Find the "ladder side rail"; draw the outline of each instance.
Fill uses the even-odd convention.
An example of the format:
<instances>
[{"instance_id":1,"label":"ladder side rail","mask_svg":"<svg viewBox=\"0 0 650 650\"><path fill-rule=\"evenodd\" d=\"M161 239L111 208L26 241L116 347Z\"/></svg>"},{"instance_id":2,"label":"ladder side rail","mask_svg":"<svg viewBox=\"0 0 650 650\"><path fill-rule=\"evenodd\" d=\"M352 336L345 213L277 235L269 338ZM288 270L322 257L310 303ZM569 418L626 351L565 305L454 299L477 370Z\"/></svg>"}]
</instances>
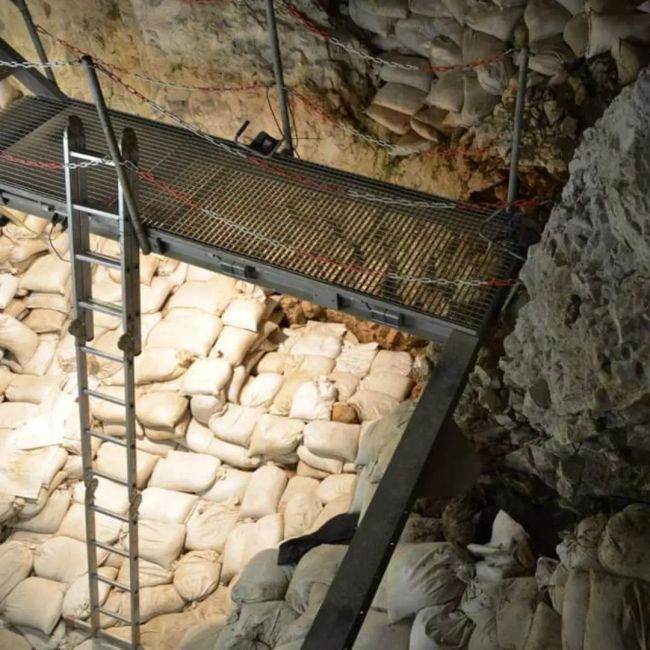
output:
<instances>
[{"instance_id":1,"label":"ladder side rail","mask_svg":"<svg viewBox=\"0 0 650 650\"><path fill-rule=\"evenodd\" d=\"M76 254L87 249L89 241L89 227L88 218L72 206L87 201L87 186L86 177L87 171L83 168L70 168L71 150L83 148L85 144L85 136L82 122L77 116L71 116L65 129L63 142L65 169L66 199L70 234L70 258L72 267L73 319L70 332L75 336L75 345L77 376L78 404L83 473L85 488L85 518L91 628L94 637L100 627L99 616L99 599L97 577L96 535L94 514L89 507L94 501L94 488L96 481L92 475L92 454L91 439L86 433L90 423L87 357L82 347L94 337L93 312L80 307L80 303L90 295L92 290L91 266L76 261Z\"/></svg>"}]
</instances>

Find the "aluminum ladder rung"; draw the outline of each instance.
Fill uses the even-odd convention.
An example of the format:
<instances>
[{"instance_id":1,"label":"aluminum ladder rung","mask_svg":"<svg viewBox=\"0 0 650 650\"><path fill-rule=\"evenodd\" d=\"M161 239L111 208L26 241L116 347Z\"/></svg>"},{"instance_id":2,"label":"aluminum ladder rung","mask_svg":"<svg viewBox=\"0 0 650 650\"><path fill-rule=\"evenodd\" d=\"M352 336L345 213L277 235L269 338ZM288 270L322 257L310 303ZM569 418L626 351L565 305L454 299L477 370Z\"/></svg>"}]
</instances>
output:
<instances>
[{"instance_id":1,"label":"aluminum ladder rung","mask_svg":"<svg viewBox=\"0 0 650 650\"><path fill-rule=\"evenodd\" d=\"M125 480L102 471L91 467L88 471L91 475L108 480L128 488L129 486L129 482Z\"/></svg>"},{"instance_id":2,"label":"aluminum ladder rung","mask_svg":"<svg viewBox=\"0 0 650 650\"><path fill-rule=\"evenodd\" d=\"M114 404L118 406L126 407L126 402L119 398L97 391L88 388L84 388L83 392L90 397L92 397Z\"/></svg>"},{"instance_id":3,"label":"aluminum ladder rung","mask_svg":"<svg viewBox=\"0 0 650 650\"><path fill-rule=\"evenodd\" d=\"M106 608L99 606L98 610L100 613L115 619L129 626L132 625L131 619L122 616L110 610L104 609Z\"/></svg>"},{"instance_id":4,"label":"aluminum ladder rung","mask_svg":"<svg viewBox=\"0 0 650 650\"><path fill-rule=\"evenodd\" d=\"M126 592L130 591L130 586L124 585L124 584L109 578L98 573L96 576L98 581L113 586L113 587Z\"/></svg>"},{"instance_id":5,"label":"aluminum ladder rung","mask_svg":"<svg viewBox=\"0 0 650 650\"><path fill-rule=\"evenodd\" d=\"M94 512L123 522L129 524L132 520L132 518L96 505L93 503L88 505L88 508Z\"/></svg>"},{"instance_id":6,"label":"aluminum ladder rung","mask_svg":"<svg viewBox=\"0 0 650 650\"><path fill-rule=\"evenodd\" d=\"M85 205L75 203L72 207L73 209L86 214L97 218L104 219L112 221L119 221L120 219L119 215Z\"/></svg>"},{"instance_id":7,"label":"aluminum ladder rung","mask_svg":"<svg viewBox=\"0 0 650 650\"><path fill-rule=\"evenodd\" d=\"M122 307L119 305L115 305L91 298L77 301L77 306L82 309L94 311L121 318L122 316Z\"/></svg>"},{"instance_id":8,"label":"aluminum ladder rung","mask_svg":"<svg viewBox=\"0 0 650 650\"><path fill-rule=\"evenodd\" d=\"M85 429L85 433L90 436L96 438L105 442L109 442L124 447L128 447L128 444L125 439L119 438L95 431L91 429Z\"/></svg>"},{"instance_id":9,"label":"aluminum ladder rung","mask_svg":"<svg viewBox=\"0 0 650 650\"><path fill-rule=\"evenodd\" d=\"M121 356L99 350L90 346L85 345L80 348L85 354L94 355L108 360L120 363L124 363L124 358Z\"/></svg>"},{"instance_id":10,"label":"aluminum ladder rung","mask_svg":"<svg viewBox=\"0 0 650 650\"><path fill-rule=\"evenodd\" d=\"M97 253L85 251L86 252L75 253L75 259L87 263L106 267L118 270L121 270L121 259Z\"/></svg>"},{"instance_id":11,"label":"aluminum ladder rung","mask_svg":"<svg viewBox=\"0 0 650 650\"><path fill-rule=\"evenodd\" d=\"M94 542L87 542L87 543L107 551L110 553L114 553L128 559L130 556L129 552L109 545L99 541L95 540Z\"/></svg>"}]
</instances>

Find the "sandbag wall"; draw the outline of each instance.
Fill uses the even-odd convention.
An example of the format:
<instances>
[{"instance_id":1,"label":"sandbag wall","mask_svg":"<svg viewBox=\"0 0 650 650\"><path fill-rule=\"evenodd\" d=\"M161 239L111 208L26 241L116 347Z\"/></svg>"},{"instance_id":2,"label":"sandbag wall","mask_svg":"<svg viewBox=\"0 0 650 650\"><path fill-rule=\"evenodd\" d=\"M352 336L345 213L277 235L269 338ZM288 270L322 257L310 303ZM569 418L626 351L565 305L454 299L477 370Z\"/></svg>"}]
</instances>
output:
<instances>
[{"instance_id":1,"label":"sandbag wall","mask_svg":"<svg viewBox=\"0 0 650 650\"><path fill-rule=\"evenodd\" d=\"M137 481L143 495L139 513L141 616L144 621L182 610L235 580L258 552L315 529L335 515L366 505L370 497L357 492L357 471L374 453L364 450L363 439L376 440L375 423L398 407L412 409L414 359L409 352L380 349L376 343L360 344L343 324L310 321L302 327L282 328L279 298L261 288L156 255L141 257L142 353L135 361L138 450ZM85 536L74 339L67 331L71 309L68 237L39 218L8 210L0 241L0 518L4 541L0 547L0 609L4 622L28 638L55 647L67 633L65 620L88 617ZM115 397L123 396L123 376L120 364L95 356L89 358L90 386ZM125 436L124 410L110 403L90 399L94 429L117 438ZM94 440L95 467L114 476L125 477L125 457L121 446ZM96 315L93 348L119 355L120 321L110 316ZM120 272L98 268L93 275L93 297L112 304L121 301ZM99 478L94 501L100 506L125 515L129 503L124 487ZM118 520L96 515L98 540L126 548L126 529ZM99 552L101 573L128 584L128 568L119 555ZM128 617L129 598L103 584L100 595L107 608ZM93 250L109 255L119 255L115 241L92 237ZM102 625L118 630L115 619L102 618ZM44 607L33 608L36 598Z\"/></svg>"},{"instance_id":2,"label":"sandbag wall","mask_svg":"<svg viewBox=\"0 0 650 650\"><path fill-rule=\"evenodd\" d=\"M567 66L584 57L590 58L609 52L616 62L620 84L630 83L650 60L650 5L646 2L621 0L349 0L350 16L357 25L373 34L372 43L381 58L389 62L378 69L380 87L366 114L396 135L394 155L402 155L427 150L445 142L455 129L475 126L493 110L516 73L517 56L502 56L516 44L527 43L531 53L529 67L532 72L530 83L560 83L567 79ZM490 62L474 66L477 61Z\"/></svg>"}]
</instances>

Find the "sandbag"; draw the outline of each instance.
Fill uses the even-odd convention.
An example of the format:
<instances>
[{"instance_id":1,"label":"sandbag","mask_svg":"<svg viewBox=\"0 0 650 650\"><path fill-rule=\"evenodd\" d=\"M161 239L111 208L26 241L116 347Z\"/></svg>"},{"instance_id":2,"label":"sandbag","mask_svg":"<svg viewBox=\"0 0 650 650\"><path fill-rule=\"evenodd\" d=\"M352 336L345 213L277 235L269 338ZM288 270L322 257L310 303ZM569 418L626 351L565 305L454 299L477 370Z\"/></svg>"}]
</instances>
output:
<instances>
[{"instance_id":1,"label":"sandbag","mask_svg":"<svg viewBox=\"0 0 650 650\"><path fill-rule=\"evenodd\" d=\"M307 424L304 431L304 444L310 452L322 457L353 461L357 455L360 426L355 424L347 424L336 422L315 421Z\"/></svg>"},{"instance_id":2,"label":"sandbag","mask_svg":"<svg viewBox=\"0 0 650 650\"><path fill-rule=\"evenodd\" d=\"M63 519L57 533L57 535L85 542L86 538L85 515L84 507L80 504L74 502ZM101 513L95 513L95 531L96 539L105 544L111 544L117 541L120 534L122 524L120 520Z\"/></svg>"},{"instance_id":3,"label":"sandbag","mask_svg":"<svg viewBox=\"0 0 650 650\"><path fill-rule=\"evenodd\" d=\"M2 314L0 314L0 347L10 351L15 358L18 364L23 367L30 361L35 354L39 345L39 338L37 334L13 317Z\"/></svg>"},{"instance_id":4,"label":"sandbag","mask_svg":"<svg viewBox=\"0 0 650 650\"><path fill-rule=\"evenodd\" d=\"M9 273L0 273L0 310L5 310L13 299L18 289L19 283L19 278Z\"/></svg>"},{"instance_id":5,"label":"sandbag","mask_svg":"<svg viewBox=\"0 0 650 650\"><path fill-rule=\"evenodd\" d=\"M579 522L574 532L565 536L564 540L556 547L556 551L563 565L568 569L579 569L583 570L596 569L602 569L598 557L599 546L607 524L607 517L602 514L586 518Z\"/></svg>"},{"instance_id":6,"label":"sandbag","mask_svg":"<svg viewBox=\"0 0 650 650\"><path fill-rule=\"evenodd\" d=\"M167 584L171 584L173 579L173 570L170 568L166 568L152 562L139 558L138 565L139 587L150 587ZM128 560L124 560L121 564L117 578L117 581L124 585L130 585L130 568Z\"/></svg>"},{"instance_id":7,"label":"sandbag","mask_svg":"<svg viewBox=\"0 0 650 650\"><path fill-rule=\"evenodd\" d=\"M5 391L5 398L10 401L15 402L25 402L34 404L38 404L54 397L60 389L61 381L58 377L50 376L14 375L11 380Z\"/></svg>"},{"instance_id":8,"label":"sandbag","mask_svg":"<svg viewBox=\"0 0 650 650\"><path fill-rule=\"evenodd\" d=\"M383 36L388 36L395 22L395 19L377 15L364 10L361 5L361 0L350 0L349 6L350 16L356 25L364 29Z\"/></svg>"},{"instance_id":9,"label":"sandbag","mask_svg":"<svg viewBox=\"0 0 650 650\"><path fill-rule=\"evenodd\" d=\"M55 536L48 539L34 550L34 571L37 576L62 583L70 584L80 576L87 572L87 561L86 544L78 540L60 536ZM108 552L98 547L97 552L98 565L101 565L108 556Z\"/></svg>"},{"instance_id":10,"label":"sandbag","mask_svg":"<svg viewBox=\"0 0 650 650\"><path fill-rule=\"evenodd\" d=\"M294 395L291 406L290 417L307 420L329 420L331 416L331 412L333 405L337 398L336 388L332 382L324 378L319 378L300 385Z\"/></svg>"},{"instance_id":11,"label":"sandbag","mask_svg":"<svg viewBox=\"0 0 650 650\"><path fill-rule=\"evenodd\" d=\"M283 375L278 373L263 373L254 377L250 377L241 390L239 402L242 406L256 408L267 408L271 406L284 381Z\"/></svg>"},{"instance_id":12,"label":"sandbag","mask_svg":"<svg viewBox=\"0 0 650 650\"><path fill-rule=\"evenodd\" d=\"M13 524L14 529L46 534L53 534L57 532L68 510L71 499L71 491L67 488L62 488L54 491L50 495L44 508L37 514L30 518L20 519Z\"/></svg>"},{"instance_id":13,"label":"sandbag","mask_svg":"<svg viewBox=\"0 0 650 650\"><path fill-rule=\"evenodd\" d=\"M329 378L334 384L334 386L337 391L339 401L343 402L347 402L357 390L360 382L359 377L351 373L345 372L335 371L330 374Z\"/></svg>"},{"instance_id":14,"label":"sandbag","mask_svg":"<svg viewBox=\"0 0 650 650\"><path fill-rule=\"evenodd\" d=\"M32 646L29 642L26 637L5 627L0 629L0 647L12 650L32 650ZM2 93L3 89L10 79L6 78L0 82L0 109L5 107L2 103L3 98Z\"/></svg>"},{"instance_id":15,"label":"sandbag","mask_svg":"<svg viewBox=\"0 0 650 650\"><path fill-rule=\"evenodd\" d=\"M260 551L277 546L283 538L283 524L281 515L273 514L262 518L253 523L240 523L232 530L227 539L222 558L222 582L227 585L235 575L241 573L250 560Z\"/></svg>"},{"instance_id":16,"label":"sandbag","mask_svg":"<svg viewBox=\"0 0 650 650\"><path fill-rule=\"evenodd\" d=\"M101 477L96 478L97 483L94 494L94 502L97 506L111 510L120 514L126 514L129 504L128 491L126 487L115 482ZM75 502L83 505L85 502L85 483L81 480L75 484L73 491L73 498Z\"/></svg>"},{"instance_id":17,"label":"sandbag","mask_svg":"<svg viewBox=\"0 0 650 650\"><path fill-rule=\"evenodd\" d=\"M579 14L585 10L585 0L555 0L573 15Z\"/></svg>"},{"instance_id":18,"label":"sandbag","mask_svg":"<svg viewBox=\"0 0 650 650\"><path fill-rule=\"evenodd\" d=\"M147 346L151 348L157 347L170 348L187 351L199 357L206 357L215 341L222 331L223 325L221 321L217 316L205 313L199 310L182 310L183 314L173 314L173 310L151 329L147 338Z\"/></svg>"},{"instance_id":19,"label":"sandbag","mask_svg":"<svg viewBox=\"0 0 650 650\"><path fill-rule=\"evenodd\" d=\"M269 464L259 468L254 473L246 489L242 502L240 514L242 518L258 519L277 512L279 502L288 480L285 471L274 465Z\"/></svg>"},{"instance_id":20,"label":"sandbag","mask_svg":"<svg viewBox=\"0 0 650 650\"><path fill-rule=\"evenodd\" d=\"M386 590L389 622L394 623L418 612L424 607L449 603L458 603L465 589L465 584L459 577L469 576L470 559L465 552L448 543L432 543L418 544L398 544L386 571Z\"/></svg>"},{"instance_id":21,"label":"sandbag","mask_svg":"<svg viewBox=\"0 0 650 650\"><path fill-rule=\"evenodd\" d=\"M389 63L381 66L380 73L380 79L386 82L401 83L412 87L426 93L428 92L432 79L432 74L428 60L423 58L390 53L383 54L383 60ZM402 66L410 66L414 69L406 69L389 64L396 63Z\"/></svg>"},{"instance_id":22,"label":"sandbag","mask_svg":"<svg viewBox=\"0 0 650 650\"><path fill-rule=\"evenodd\" d=\"M281 352L273 351L265 354L258 362L255 367L255 373L260 374L265 372L284 373L286 365L290 355Z\"/></svg>"},{"instance_id":23,"label":"sandbag","mask_svg":"<svg viewBox=\"0 0 650 650\"><path fill-rule=\"evenodd\" d=\"M410 116L415 114L425 104L426 92L401 83L387 83L378 91L373 100L373 104L387 108ZM298 351L294 349L293 354L304 354L308 352ZM333 359L338 353L331 355ZM301 343L300 339L296 345ZM302 350L304 344L299 348Z\"/></svg>"},{"instance_id":24,"label":"sandbag","mask_svg":"<svg viewBox=\"0 0 650 650\"><path fill-rule=\"evenodd\" d=\"M403 622L393 625L389 624L388 618L385 613L374 609L370 609L364 620L354 645L355 650L393 650L397 648L410 648L409 643L409 638L411 627L410 622Z\"/></svg>"},{"instance_id":25,"label":"sandbag","mask_svg":"<svg viewBox=\"0 0 650 650\"><path fill-rule=\"evenodd\" d=\"M188 273L188 281L181 285L171 297L166 305L167 309L184 308L198 309L210 314L222 314L227 307L233 297L239 295L234 286L234 279L218 276L212 279L205 281L190 279Z\"/></svg>"},{"instance_id":26,"label":"sandbag","mask_svg":"<svg viewBox=\"0 0 650 650\"><path fill-rule=\"evenodd\" d=\"M218 553L210 550L202 550L200 551L193 551L181 557L176 566L174 575L173 584L176 590L184 600L191 602L203 599L210 594L218 587L221 570Z\"/></svg>"},{"instance_id":27,"label":"sandbag","mask_svg":"<svg viewBox=\"0 0 650 650\"><path fill-rule=\"evenodd\" d=\"M199 501L187 522L187 533L185 543L186 548L190 550L213 550L223 552L228 536L237 523L239 516L239 511L232 501L216 502L203 500Z\"/></svg>"},{"instance_id":28,"label":"sandbag","mask_svg":"<svg viewBox=\"0 0 650 650\"><path fill-rule=\"evenodd\" d=\"M263 456L269 458L278 458L294 452L302 440L302 433L305 425L302 420L288 418L280 416L265 414L259 418L250 442L249 454L256 456Z\"/></svg>"},{"instance_id":29,"label":"sandbag","mask_svg":"<svg viewBox=\"0 0 650 650\"><path fill-rule=\"evenodd\" d=\"M362 380L360 386L362 390L366 390L375 391L387 394L401 402L407 398L410 393L413 383L412 379L408 376L392 373L385 373L372 373Z\"/></svg>"},{"instance_id":30,"label":"sandbag","mask_svg":"<svg viewBox=\"0 0 650 650\"><path fill-rule=\"evenodd\" d=\"M543 40L534 42L530 44L531 54L529 61L529 67L536 72L559 79L565 75L565 65L574 61L574 56L571 50L562 37L558 36L554 36Z\"/></svg>"},{"instance_id":31,"label":"sandbag","mask_svg":"<svg viewBox=\"0 0 650 650\"><path fill-rule=\"evenodd\" d=\"M192 363L193 356L186 351L173 348L145 348L135 360L134 371L136 385L169 381L183 375ZM119 373L122 377L124 373Z\"/></svg>"},{"instance_id":32,"label":"sandbag","mask_svg":"<svg viewBox=\"0 0 650 650\"><path fill-rule=\"evenodd\" d=\"M151 487L156 487L183 492L190 492L199 493L208 490L213 484L216 478L216 474L220 463L218 459L210 455L191 452L170 451L167 457L158 462L153 472L149 485Z\"/></svg>"},{"instance_id":33,"label":"sandbag","mask_svg":"<svg viewBox=\"0 0 650 650\"><path fill-rule=\"evenodd\" d=\"M413 413L416 403L412 401L406 401L395 408L391 413L376 421L369 424L366 429L362 424L358 455L355 461L357 465L365 465L377 458L386 444L394 437L401 437Z\"/></svg>"},{"instance_id":34,"label":"sandbag","mask_svg":"<svg viewBox=\"0 0 650 650\"><path fill-rule=\"evenodd\" d=\"M530 631L523 650L562 650L561 631L561 627L562 623L561 618L555 611L544 602L540 602L537 607Z\"/></svg>"},{"instance_id":35,"label":"sandbag","mask_svg":"<svg viewBox=\"0 0 650 650\"><path fill-rule=\"evenodd\" d=\"M297 537L309 532L322 511L323 507L320 499L313 492L294 495L287 503L283 511L284 531L285 538Z\"/></svg>"},{"instance_id":36,"label":"sandbag","mask_svg":"<svg viewBox=\"0 0 650 650\"><path fill-rule=\"evenodd\" d=\"M141 500L138 511L140 518L167 523L182 524L186 523L198 501L198 496L177 491L155 487L149 487L141 492Z\"/></svg>"},{"instance_id":37,"label":"sandbag","mask_svg":"<svg viewBox=\"0 0 650 650\"><path fill-rule=\"evenodd\" d=\"M467 646L475 624L461 611L454 611L444 605L423 608L416 616L412 624L408 646L409 650L464 650Z\"/></svg>"},{"instance_id":38,"label":"sandbag","mask_svg":"<svg viewBox=\"0 0 650 650\"><path fill-rule=\"evenodd\" d=\"M586 14L581 13L572 17L566 24L563 33L563 38L570 48L575 56L579 58L584 57L587 51L588 43L588 20Z\"/></svg>"},{"instance_id":39,"label":"sandbag","mask_svg":"<svg viewBox=\"0 0 650 650\"><path fill-rule=\"evenodd\" d=\"M524 18L529 34L529 41L531 42L562 34L566 25L572 16L562 5L555 1L541 0L529 0L524 13Z\"/></svg>"},{"instance_id":40,"label":"sandbag","mask_svg":"<svg viewBox=\"0 0 650 650\"><path fill-rule=\"evenodd\" d=\"M631 39L646 43L650 43L650 14L600 14L593 12L588 13L588 28L589 42L586 54L587 58L591 58L610 50L617 45L619 39Z\"/></svg>"},{"instance_id":41,"label":"sandbag","mask_svg":"<svg viewBox=\"0 0 650 650\"><path fill-rule=\"evenodd\" d=\"M26 364L22 365L22 373L41 376L46 374L50 368L58 345L58 335L52 334L45 334L40 336L36 351ZM17 368L12 368L12 370L17 371Z\"/></svg>"},{"instance_id":42,"label":"sandbag","mask_svg":"<svg viewBox=\"0 0 650 650\"><path fill-rule=\"evenodd\" d=\"M38 408L36 404L25 402L2 402L0 405L0 429L10 430L19 428L29 420L36 416L38 412Z\"/></svg>"},{"instance_id":43,"label":"sandbag","mask_svg":"<svg viewBox=\"0 0 650 650\"><path fill-rule=\"evenodd\" d=\"M140 519L138 525L138 531L139 553L141 558L159 565L165 568L169 568L174 560L180 555L185 539L186 529L184 525L158 522ZM124 524L120 544L124 549L128 549L128 527Z\"/></svg>"},{"instance_id":44,"label":"sandbag","mask_svg":"<svg viewBox=\"0 0 650 650\"><path fill-rule=\"evenodd\" d=\"M25 625L40 631L47 635L52 633L61 615L63 601L66 588L65 584L58 582L34 576L25 579L8 595L2 606L4 616L8 622L14 625Z\"/></svg>"},{"instance_id":45,"label":"sandbag","mask_svg":"<svg viewBox=\"0 0 650 650\"><path fill-rule=\"evenodd\" d=\"M206 359L198 359L191 365L183 377L183 381L181 391L182 395L197 395L218 396L228 383L232 376L232 367L226 360L217 358L210 358Z\"/></svg>"},{"instance_id":46,"label":"sandbag","mask_svg":"<svg viewBox=\"0 0 650 650\"><path fill-rule=\"evenodd\" d=\"M146 427L160 429L168 429L172 431L176 425L180 422L187 413L189 404L187 399L174 392L157 392L142 395L136 402L136 415L139 421Z\"/></svg>"},{"instance_id":47,"label":"sandbag","mask_svg":"<svg viewBox=\"0 0 650 650\"><path fill-rule=\"evenodd\" d=\"M361 9L366 12L391 18L405 18L408 14L408 0L358 0L358 4Z\"/></svg>"},{"instance_id":48,"label":"sandbag","mask_svg":"<svg viewBox=\"0 0 650 650\"><path fill-rule=\"evenodd\" d=\"M524 7L520 6L515 6L506 8L502 8L489 4L477 3L470 7L465 17L465 21L467 26L477 31L485 33L502 41L509 41L513 33L515 27L524 13Z\"/></svg>"},{"instance_id":49,"label":"sandbag","mask_svg":"<svg viewBox=\"0 0 650 650\"><path fill-rule=\"evenodd\" d=\"M317 355L290 355L285 364L285 374L290 375L295 373L308 376L312 378L329 375L335 367L335 360L328 357Z\"/></svg>"},{"instance_id":50,"label":"sandbag","mask_svg":"<svg viewBox=\"0 0 650 650\"><path fill-rule=\"evenodd\" d=\"M274 548L269 548L258 553L251 559L240 575L231 591L231 599L238 604L283 600L294 570L291 565L278 566L278 550Z\"/></svg>"},{"instance_id":51,"label":"sandbag","mask_svg":"<svg viewBox=\"0 0 650 650\"><path fill-rule=\"evenodd\" d=\"M244 495L253 473L250 471L244 471L230 467L221 466L218 470L215 482L209 490L201 495L203 499L219 503L227 501L240 502Z\"/></svg>"},{"instance_id":52,"label":"sandbag","mask_svg":"<svg viewBox=\"0 0 650 650\"><path fill-rule=\"evenodd\" d=\"M578 570L570 570L565 584L562 608L562 647L566 650L583 650L584 644L586 618L590 599L590 585L589 572Z\"/></svg>"},{"instance_id":53,"label":"sandbag","mask_svg":"<svg viewBox=\"0 0 650 650\"><path fill-rule=\"evenodd\" d=\"M410 115L393 110L386 107L375 104L370 104L366 109L365 114L370 118L394 133L401 135L408 133L410 129Z\"/></svg>"},{"instance_id":54,"label":"sandbag","mask_svg":"<svg viewBox=\"0 0 650 650\"><path fill-rule=\"evenodd\" d=\"M210 357L222 357L226 360L233 366L237 366L241 365L249 351L253 348L254 344L258 341L258 333L247 330L230 326L225 326L221 332L214 346L210 351Z\"/></svg>"},{"instance_id":55,"label":"sandbag","mask_svg":"<svg viewBox=\"0 0 650 650\"><path fill-rule=\"evenodd\" d=\"M517 650L524 646L529 633L540 597L538 593L535 577L508 578L501 583L498 597L496 614L497 634L499 645L506 650Z\"/></svg>"},{"instance_id":56,"label":"sandbag","mask_svg":"<svg viewBox=\"0 0 650 650\"><path fill-rule=\"evenodd\" d=\"M104 443L100 447L97 453L96 464L97 469L122 480L127 480L126 471L125 452L124 448L113 443ZM160 457L139 450L136 456L136 482L139 489L144 488L152 473L155 465L158 461Z\"/></svg>"},{"instance_id":57,"label":"sandbag","mask_svg":"<svg viewBox=\"0 0 650 650\"><path fill-rule=\"evenodd\" d=\"M22 323L38 334L51 333L61 334L66 319L66 315L58 311L43 309L32 309Z\"/></svg>"},{"instance_id":58,"label":"sandbag","mask_svg":"<svg viewBox=\"0 0 650 650\"><path fill-rule=\"evenodd\" d=\"M291 355L324 356L331 359L336 359L342 350L340 337L332 334L320 333L312 328L298 337L291 349Z\"/></svg>"},{"instance_id":59,"label":"sandbag","mask_svg":"<svg viewBox=\"0 0 650 650\"><path fill-rule=\"evenodd\" d=\"M281 388L275 397L270 411L274 414L281 415L289 415L291 411L293 400L297 391L305 384L308 383L314 379L308 375L298 374L292 374L286 378Z\"/></svg>"},{"instance_id":60,"label":"sandbag","mask_svg":"<svg viewBox=\"0 0 650 650\"><path fill-rule=\"evenodd\" d=\"M259 327L265 314L265 303L253 298L236 298L232 300L223 314L222 318L224 325L251 331L257 333Z\"/></svg>"},{"instance_id":61,"label":"sandbag","mask_svg":"<svg viewBox=\"0 0 650 650\"><path fill-rule=\"evenodd\" d=\"M20 290L49 293L57 293L65 296L67 290L66 285L70 276L71 271L71 267L70 263L59 259L54 255L45 255L36 259L27 272L20 276L19 286Z\"/></svg>"},{"instance_id":62,"label":"sandbag","mask_svg":"<svg viewBox=\"0 0 650 650\"><path fill-rule=\"evenodd\" d=\"M485 90L478 81L478 76L474 73L466 73L464 80L464 97L463 108L461 112L461 119L464 125L471 126L478 124L480 120L490 114L499 102L500 97Z\"/></svg>"},{"instance_id":63,"label":"sandbag","mask_svg":"<svg viewBox=\"0 0 650 650\"><path fill-rule=\"evenodd\" d=\"M140 590L140 621L143 623L161 615L181 611L185 605L185 601L173 586L169 585L161 585L153 587L145 587ZM120 594L113 602L118 605L112 610L123 617L128 618L130 611L130 598L128 592ZM111 596L106 605L107 610L110 606Z\"/></svg>"},{"instance_id":64,"label":"sandbag","mask_svg":"<svg viewBox=\"0 0 650 650\"><path fill-rule=\"evenodd\" d=\"M14 541L5 541L0 547L0 602L2 602L11 591L31 573L33 562L33 554L28 545Z\"/></svg>"},{"instance_id":65,"label":"sandbag","mask_svg":"<svg viewBox=\"0 0 650 650\"><path fill-rule=\"evenodd\" d=\"M341 474L339 475L331 475L324 479L318 486L315 491L316 496L324 505L343 495L352 495L354 492L357 476L353 474Z\"/></svg>"},{"instance_id":66,"label":"sandbag","mask_svg":"<svg viewBox=\"0 0 650 650\"><path fill-rule=\"evenodd\" d=\"M616 62L619 82L622 86L633 82L637 77L640 71L650 60L650 53L648 47L620 40L613 46L611 52L612 56Z\"/></svg>"},{"instance_id":67,"label":"sandbag","mask_svg":"<svg viewBox=\"0 0 650 650\"><path fill-rule=\"evenodd\" d=\"M218 396L210 395L193 395L190 400L190 411L193 418L202 425L207 427L211 418L224 413L228 405L225 393L221 392ZM186 437L192 424L190 421L186 435ZM193 451L199 451L194 448Z\"/></svg>"},{"instance_id":68,"label":"sandbag","mask_svg":"<svg viewBox=\"0 0 650 650\"><path fill-rule=\"evenodd\" d=\"M343 373L350 373L359 377L364 377L370 372L370 368L377 354L378 346L376 343L359 344L352 344L345 341L341 352L336 361L335 371Z\"/></svg>"},{"instance_id":69,"label":"sandbag","mask_svg":"<svg viewBox=\"0 0 650 650\"><path fill-rule=\"evenodd\" d=\"M313 468L322 472L326 472L330 474L338 474L342 472L343 466L343 461L340 459L323 457L312 452L304 445L300 445L297 450L297 453L300 460ZM325 478L321 476L316 476L316 478Z\"/></svg>"},{"instance_id":70,"label":"sandbag","mask_svg":"<svg viewBox=\"0 0 650 650\"><path fill-rule=\"evenodd\" d=\"M248 446L256 426L264 412L264 409L237 405L235 404L228 404L226 411L222 414L216 415L210 419L209 424L210 429L216 437L226 442L246 447Z\"/></svg>"},{"instance_id":71,"label":"sandbag","mask_svg":"<svg viewBox=\"0 0 650 650\"><path fill-rule=\"evenodd\" d=\"M90 614L89 580L87 574L83 574L76 579L69 587L64 597L62 604L62 617L75 620L84 620L88 618ZM98 586L99 606L103 605L107 598L111 589L110 585L102 581L98 581ZM117 569L112 567L100 567L98 570L99 575L112 580L116 579L117 573Z\"/></svg>"},{"instance_id":72,"label":"sandbag","mask_svg":"<svg viewBox=\"0 0 650 650\"><path fill-rule=\"evenodd\" d=\"M399 405L399 401L388 395L376 391L360 390L348 401L349 405L353 407L357 414L360 421L375 420L383 417L393 411Z\"/></svg>"},{"instance_id":73,"label":"sandbag","mask_svg":"<svg viewBox=\"0 0 650 650\"><path fill-rule=\"evenodd\" d=\"M346 545L331 545L323 544L309 551L301 558L296 567L288 587L285 600L297 613L303 613L308 609L310 591L314 585L321 585L330 586L339 568L348 549Z\"/></svg>"},{"instance_id":74,"label":"sandbag","mask_svg":"<svg viewBox=\"0 0 650 650\"><path fill-rule=\"evenodd\" d=\"M224 463L233 467L241 469L255 469L260 465L261 459L257 456L250 456L248 450L244 447L226 442L215 437L205 452L219 459Z\"/></svg>"}]
</instances>

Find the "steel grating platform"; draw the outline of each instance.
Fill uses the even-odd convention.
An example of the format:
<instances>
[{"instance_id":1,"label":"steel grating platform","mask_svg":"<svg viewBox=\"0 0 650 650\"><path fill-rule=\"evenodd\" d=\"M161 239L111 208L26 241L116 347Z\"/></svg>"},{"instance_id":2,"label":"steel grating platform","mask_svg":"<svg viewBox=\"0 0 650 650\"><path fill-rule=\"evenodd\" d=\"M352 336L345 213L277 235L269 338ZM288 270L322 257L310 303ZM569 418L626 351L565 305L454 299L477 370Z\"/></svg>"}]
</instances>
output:
<instances>
[{"instance_id":1,"label":"steel grating platform","mask_svg":"<svg viewBox=\"0 0 650 650\"><path fill-rule=\"evenodd\" d=\"M443 278L454 281L511 277L515 268L511 258L485 240L508 235L509 220L503 213L484 223L493 212L310 163L281 157L261 162L235 156L180 128L111 110L111 118L118 137L124 127L133 127L138 138L141 168L180 191L188 200L182 201L143 181L137 189L143 224L148 228L155 249L177 258L243 278L435 340L445 340L453 329L478 334L499 301L500 290L493 286L441 285L416 281L409 278ZM79 101L23 98L0 113L0 151L23 158L62 162L62 136L69 115L76 115L84 121L88 150L103 152L107 150L94 106ZM64 171L19 166L0 158L0 194L4 204L45 216L65 212ZM116 210L114 170L103 167L88 170L89 204L99 209ZM453 208L434 207L442 200Z\"/></svg>"}]
</instances>

